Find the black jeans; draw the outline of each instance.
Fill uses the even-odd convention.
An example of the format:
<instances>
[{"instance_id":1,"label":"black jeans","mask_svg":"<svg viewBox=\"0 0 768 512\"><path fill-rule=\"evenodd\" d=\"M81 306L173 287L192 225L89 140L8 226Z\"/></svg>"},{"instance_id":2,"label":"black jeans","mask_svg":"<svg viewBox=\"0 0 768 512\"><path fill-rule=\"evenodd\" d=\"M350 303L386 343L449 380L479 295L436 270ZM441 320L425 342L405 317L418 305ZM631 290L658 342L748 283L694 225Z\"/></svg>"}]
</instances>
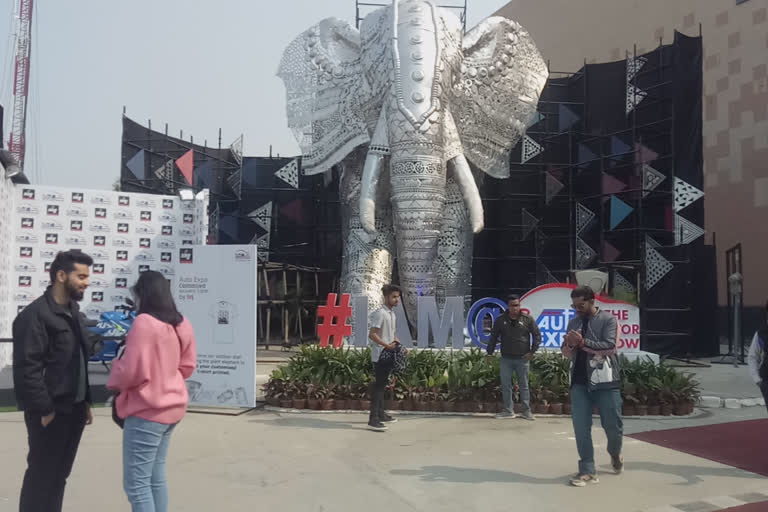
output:
<instances>
[{"instance_id":1,"label":"black jeans","mask_svg":"<svg viewBox=\"0 0 768 512\"><path fill-rule=\"evenodd\" d=\"M391 373L393 369L392 363L387 364L376 362L374 364L375 376L375 380L372 393L371 406L369 422L382 421L384 414L384 409L383 405L384 399L384 393Z\"/></svg>"},{"instance_id":2,"label":"black jeans","mask_svg":"<svg viewBox=\"0 0 768 512\"><path fill-rule=\"evenodd\" d=\"M87 403L74 405L72 412L67 414L57 412L53 421L46 427L41 427L41 415L25 412L25 419L28 435L29 451L27 460L28 464L22 487L19 508L20 512L61 512L66 482L71 472L87 417Z\"/></svg>"}]
</instances>

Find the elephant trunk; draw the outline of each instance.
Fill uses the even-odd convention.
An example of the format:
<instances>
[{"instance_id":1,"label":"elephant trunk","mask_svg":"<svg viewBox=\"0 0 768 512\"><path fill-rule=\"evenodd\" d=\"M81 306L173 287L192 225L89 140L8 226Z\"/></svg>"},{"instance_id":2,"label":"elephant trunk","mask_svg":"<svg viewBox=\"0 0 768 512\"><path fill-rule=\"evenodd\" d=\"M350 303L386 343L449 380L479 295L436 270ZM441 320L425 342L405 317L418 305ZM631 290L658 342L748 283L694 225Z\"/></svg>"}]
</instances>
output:
<instances>
[{"instance_id":1,"label":"elephant trunk","mask_svg":"<svg viewBox=\"0 0 768 512\"><path fill-rule=\"evenodd\" d=\"M446 187L446 166L442 158L427 156L410 156L406 159L392 158L390 176L392 213L397 247L397 259L403 302L411 324L416 326L418 296L435 296L437 278L434 271L444 211Z\"/></svg>"}]
</instances>

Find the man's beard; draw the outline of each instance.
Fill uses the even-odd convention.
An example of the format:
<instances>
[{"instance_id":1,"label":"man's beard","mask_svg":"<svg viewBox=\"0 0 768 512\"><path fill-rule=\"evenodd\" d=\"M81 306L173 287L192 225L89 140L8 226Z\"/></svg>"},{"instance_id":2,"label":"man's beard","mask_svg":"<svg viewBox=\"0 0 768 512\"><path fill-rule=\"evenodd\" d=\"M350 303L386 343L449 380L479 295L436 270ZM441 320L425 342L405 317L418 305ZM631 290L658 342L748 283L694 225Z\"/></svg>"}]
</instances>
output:
<instances>
[{"instance_id":1,"label":"man's beard","mask_svg":"<svg viewBox=\"0 0 768 512\"><path fill-rule=\"evenodd\" d=\"M67 285L67 290L69 297L72 301L77 302L81 301L84 297L84 293L71 285L69 282Z\"/></svg>"}]
</instances>

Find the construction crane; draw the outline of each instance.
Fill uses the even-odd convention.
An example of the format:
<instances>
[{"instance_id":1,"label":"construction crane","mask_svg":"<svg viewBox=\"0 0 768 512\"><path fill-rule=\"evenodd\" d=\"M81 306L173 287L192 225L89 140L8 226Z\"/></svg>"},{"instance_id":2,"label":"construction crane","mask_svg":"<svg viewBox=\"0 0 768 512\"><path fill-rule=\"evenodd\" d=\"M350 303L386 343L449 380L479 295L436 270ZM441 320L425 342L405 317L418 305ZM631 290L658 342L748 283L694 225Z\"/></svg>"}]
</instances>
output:
<instances>
[{"instance_id":1,"label":"construction crane","mask_svg":"<svg viewBox=\"0 0 768 512\"><path fill-rule=\"evenodd\" d=\"M33 0L19 0L19 12L17 22L17 32L14 83L14 99L11 130L8 146L9 151L17 161L19 168L23 171L24 167L26 116L30 71L31 38L33 5Z\"/></svg>"}]
</instances>

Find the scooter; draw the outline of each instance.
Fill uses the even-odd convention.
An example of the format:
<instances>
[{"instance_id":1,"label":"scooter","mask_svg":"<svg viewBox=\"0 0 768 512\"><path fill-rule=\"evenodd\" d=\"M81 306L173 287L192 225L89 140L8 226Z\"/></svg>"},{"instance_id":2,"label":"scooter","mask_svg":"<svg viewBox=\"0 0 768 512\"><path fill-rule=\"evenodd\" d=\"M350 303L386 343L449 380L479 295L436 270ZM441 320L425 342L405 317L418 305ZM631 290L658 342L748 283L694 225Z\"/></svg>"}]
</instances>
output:
<instances>
[{"instance_id":1,"label":"scooter","mask_svg":"<svg viewBox=\"0 0 768 512\"><path fill-rule=\"evenodd\" d=\"M125 338L136 317L135 304L131 299L126 299L124 305L117 306L115 310L102 313L98 321L87 320L89 336L89 342L91 346L91 356L88 362L100 362L110 371L110 362L116 358L121 347L125 342Z\"/></svg>"}]
</instances>

